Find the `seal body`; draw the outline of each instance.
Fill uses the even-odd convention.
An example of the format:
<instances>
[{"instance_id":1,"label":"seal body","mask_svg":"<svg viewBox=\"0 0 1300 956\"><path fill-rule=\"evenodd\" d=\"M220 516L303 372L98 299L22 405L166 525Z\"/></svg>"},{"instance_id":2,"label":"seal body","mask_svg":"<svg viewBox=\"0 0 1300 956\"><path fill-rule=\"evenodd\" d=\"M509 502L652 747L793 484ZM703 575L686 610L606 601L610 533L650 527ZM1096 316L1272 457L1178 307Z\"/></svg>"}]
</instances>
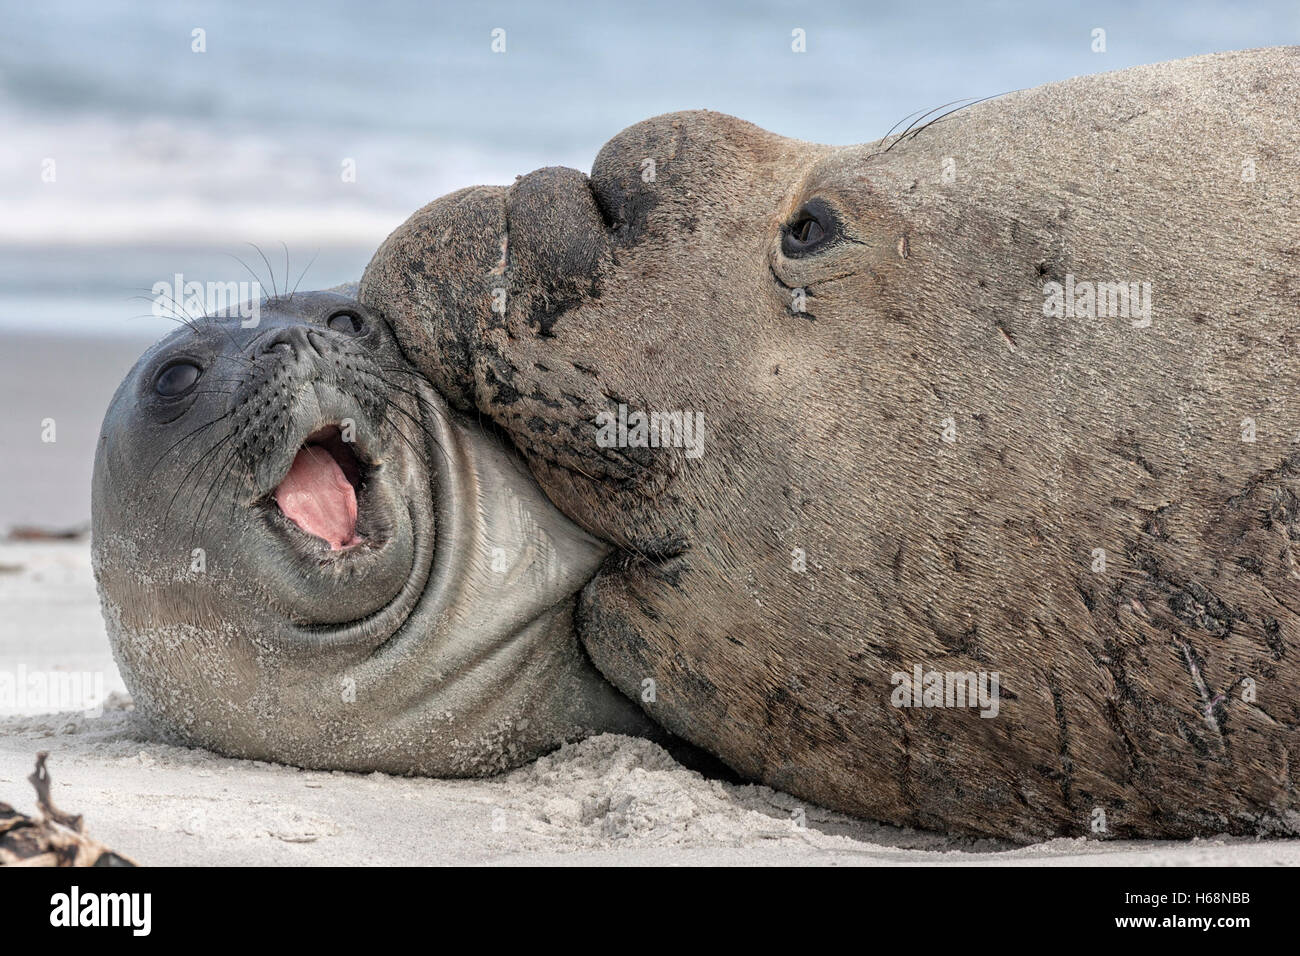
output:
<instances>
[{"instance_id":1,"label":"seal body","mask_svg":"<svg viewBox=\"0 0 1300 956\"><path fill-rule=\"evenodd\" d=\"M1203 57L1067 81L975 105L906 135L843 149L789 140L720 113L675 113L632 126L603 147L589 174L543 169L504 187L465 189L422 208L378 250L361 283L360 300L389 320L406 355L455 409L496 423L559 511L613 550L580 594L576 635L602 674L658 723L721 758L739 773L828 806L893 823L1024 839L1080 833L1132 836L1300 832L1291 763L1300 746L1300 570L1294 544L1300 537L1300 356L1300 180L1300 50L1284 48ZM600 423L638 413L703 415L702 447L600 441ZM958 704L949 687L966 680L982 707Z\"/></svg>"}]
</instances>

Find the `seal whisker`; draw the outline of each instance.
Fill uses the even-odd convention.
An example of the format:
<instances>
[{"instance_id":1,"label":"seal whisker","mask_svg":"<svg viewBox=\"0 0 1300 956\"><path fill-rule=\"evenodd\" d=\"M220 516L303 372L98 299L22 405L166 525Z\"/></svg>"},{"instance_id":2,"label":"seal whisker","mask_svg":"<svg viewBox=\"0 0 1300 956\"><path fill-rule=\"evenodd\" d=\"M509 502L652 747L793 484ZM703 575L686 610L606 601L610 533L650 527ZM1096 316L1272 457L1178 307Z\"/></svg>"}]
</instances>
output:
<instances>
[{"instance_id":1,"label":"seal whisker","mask_svg":"<svg viewBox=\"0 0 1300 956\"><path fill-rule=\"evenodd\" d=\"M130 287L137 295L130 296L128 300L136 300L154 302L158 300L159 294L154 292L152 287L147 290L142 287ZM192 313L181 303L168 293L165 300L182 314L192 320L196 321L202 316L197 316Z\"/></svg>"},{"instance_id":2,"label":"seal whisker","mask_svg":"<svg viewBox=\"0 0 1300 956\"><path fill-rule=\"evenodd\" d=\"M223 254L233 259L241 265L250 275L259 289L264 288L261 278L255 272L242 258L231 253L225 253Z\"/></svg>"},{"instance_id":3,"label":"seal whisker","mask_svg":"<svg viewBox=\"0 0 1300 956\"><path fill-rule=\"evenodd\" d=\"M202 322L203 317L196 318L190 315L186 309L185 315L190 316L188 319L173 315L160 317L185 324L192 331L196 334L201 334L200 322ZM213 317L207 323L210 327L214 326L225 335L227 339L237 352L241 351L233 335L220 321ZM229 355L223 353L216 356L216 360L240 361L250 368L254 365L253 361L239 354ZM168 296L172 303L179 306L172 297ZM237 259L247 269L247 265ZM144 298L142 295L136 298ZM137 317L147 317L142 315Z\"/></svg>"},{"instance_id":4,"label":"seal whisker","mask_svg":"<svg viewBox=\"0 0 1300 956\"><path fill-rule=\"evenodd\" d=\"M451 468L451 461L436 434L421 420L390 400L387 400L388 406L394 408L413 422L429 440L432 445L442 457L446 465ZM389 388L402 392L415 400L423 410L431 411L437 414L438 410L417 393L410 391L380 375L380 380Z\"/></svg>"},{"instance_id":5,"label":"seal whisker","mask_svg":"<svg viewBox=\"0 0 1300 956\"><path fill-rule=\"evenodd\" d=\"M898 139L905 138L910 129L932 113L936 113L943 109L947 109L972 98L969 96L962 96L955 100L949 100L948 103L942 103L933 109L929 109L916 118L907 125L902 133L898 134Z\"/></svg>"},{"instance_id":6,"label":"seal whisker","mask_svg":"<svg viewBox=\"0 0 1300 956\"><path fill-rule=\"evenodd\" d=\"M396 421L389 417L386 412L381 412L381 416L401 439L411 450L415 454L420 455L419 450Z\"/></svg>"},{"instance_id":7,"label":"seal whisker","mask_svg":"<svg viewBox=\"0 0 1300 956\"><path fill-rule=\"evenodd\" d=\"M127 318L130 320L149 319L155 319L159 318L179 324L184 325L192 331L197 333L198 329L197 323L184 317L173 315L161 315L152 312L148 313L139 313Z\"/></svg>"},{"instance_id":8,"label":"seal whisker","mask_svg":"<svg viewBox=\"0 0 1300 956\"><path fill-rule=\"evenodd\" d=\"M227 412L222 415L212 419L198 426L164 450L155 460L144 480L147 483L161 462L169 455L171 451L184 442L194 437L201 432L210 427L229 417L233 412Z\"/></svg>"},{"instance_id":9,"label":"seal whisker","mask_svg":"<svg viewBox=\"0 0 1300 956\"><path fill-rule=\"evenodd\" d=\"M208 502L211 497L214 508L220 497L212 498L213 494L223 488L230 475L239 464L238 460L239 448L234 448L218 468L201 502L191 533L191 543L197 538L212 511L208 507Z\"/></svg>"},{"instance_id":10,"label":"seal whisker","mask_svg":"<svg viewBox=\"0 0 1300 956\"><path fill-rule=\"evenodd\" d=\"M284 250L285 256L285 263L286 267L284 275L284 279L286 286L286 291L288 288L288 281L290 274L290 258L287 243L283 240L281 240L281 244ZM292 302L292 294L290 293L287 297L288 301Z\"/></svg>"},{"instance_id":11,"label":"seal whisker","mask_svg":"<svg viewBox=\"0 0 1300 956\"><path fill-rule=\"evenodd\" d=\"M386 399L387 406L392 408L400 413L412 422L429 441L442 457L445 464L450 468L452 463L437 435L421 420L396 403ZM386 387L402 392L415 400L423 410L433 410L433 406L428 403L423 397L390 381L383 376L377 376Z\"/></svg>"},{"instance_id":12,"label":"seal whisker","mask_svg":"<svg viewBox=\"0 0 1300 956\"><path fill-rule=\"evenodd\" d=\"M888 146L874 155L880 155L889 151L900 142L913 138L922 131L934 123L959 111L986 101L1000 97L1020 90L1012 90L977 98L966 98L965 102L959 99L942 105L926 112L915 120ZM958 103L963 104L918 126L917 123L934 113ZM888 132L884 138L888 138Z\"/></svg>"},{"instance_id":13,"label":"seal whisker","mask_svg":"<svg viewBox=\"0 0 1300 956\"><path fill-rule=\"evenodd\" d=\"M198 319L187 311L168 294L165 301L171 311L170 314L162 315L155 313L143 313L133 317L135 318L150 317L163 318L168 320L181 322L193 329ZM154 295L141 293L127 297L129 301L158 302L158 297ZM182 314L177 314L178 307Z\"/></svg>"},{"instance_id":14,"label":"seal whisker","mask_svg":"<svg viewBox=\"0 0 1300 956\"><path fill-rule=\"evenodd\" d=\"M164 317L178 319L192 329L197 330L198 324L201 317L195 316L181 303L177 302L173 296L166 294L165 301L175 310L179 310L180 314L178 315L173 312L173 315Z\"/></svg>"},{"instance_id":15,"label":"seal whisker","mask_svg":"<svg viewBox=\"0 0 1300 956\"><path fill-rule=\"evenodd\" d=\"M421 395L403 387L381 375L377 377L387 385L407 394L421 404L421 406L440 418L444 415L443 409L431 404ZM379 365L378 368L384 371L396 372L408 375L419 380L428 381L420 373L411 370L390 366ZM479 415L481 424L481 411Z\"/></svg>"},{"instance_id":16,"label":"seal whisker","mask_svg":"<svg viewBox=\"0 0 1300 956\"><path fill-rule=\"evenodd\" d=\"M247 368L255 367L255 362L247 357L238 355L229 355L222 353L213 357L217 362L222 360L240 362ZM232 380L230 384L242 384L242 379Z\"/></svg>"},{"instance_id":17,"label":"seal whisker","mask_svg":"<svg viewBox=\"0 0 1300 956\"><path fill-rule=\"evenodd\" d=\"M881 138L881 141L888 139L901 124L923 112L923 110L917 110L908 114L895 123Z\"/></svg>"},{"instance_id":18,"label":"seal whisker","mask_svg":"<svg viewBox=\"0 0 1300 956\"><path fill-rule=\"evenodd\" d=\"M170 513L180 492L184 487L195 470L223 445L234 437L233 432L217 441L198 457L178 482L164 514L163 525L165 530Z\"/></svg>"},{"instance_id":19,"label":"seal whisker","mask_svg":"<svg viewBox=\"0 0 1300 956\"><path fill-rule=\"evenodd\" d=\"M321 250L318 248L309 261L307 265L303 270L290 293L289 297L291 302L293 296L296 292L302 280L305 276L318 257Z\"/></svg>"},{"instance_id":20,"label":"seal whisker","mask_svg":"<svg viewBox=\"0 0 1300 956\"><path fill-rule=\"evenodd\" d=\"M202 327L203 317L194 318L186 309L185 315L157 315L153 313L146 313L138 314L133 318L161 318L184 325L196 334L202 334ZM236 344L234 338L220 323L210 319L208 325L214 325L224 333L232 345ZM184 307L168 296L174 306ZM139 295L132 298L145 300L149 297ZM226 356L222 355L217 357L235 359L239 356Z\"/></svg>"},{"instance_id":21,"label":"seal whisker","mask_svg":"<svg viewBox=\"0 0 1300 956\"><path fill-rule=\"evenodd\" d=\"M1007 91L1002 93L986 96L961 105L938 116L911 132L910 136L905 133L904 137L909 139L914 137L929 126L938 121L964 109L995 98L1006 95L1010 92L1018 92L1016 91Z\"/></svg>"},{"instance_id":22,"label":"seal whisker","mask_svg":"<svg viewBox=\"0 0 1300 956\"><path fill-rule=\"evenodd\" d=\"M161 318L180 323L197 332L198 328L198 318L190 314L183 306L168 295L165 300L172 314L160 315L154 312L138 314L132 318ZM154 295L148 295L142 293L128 297L128 301L136 300L141 301L157 302L158 298ZM181 314L177 314L178 308Z\"/></svg>"},{"instance_id":23,"label":"seal whisker","mask_svg":"<svg viewBox=\"0 0 1300 956\"><path fill-rule=\"evenodd\" d=\"M925 112L912 121L898 136L894 143L884 150L886 151L898 142L902 140L913 127L924 118L938 111L962 102L971 98L961 98L946 103Z\"/></svg>"},{"instance_id":24,"label":"seal whisker","mask_svg":"<svg viewBox=\"0 0 1300 956\"><path fill-rule=\"evenodd\" d=\"M443 457L445 463L450 467L450 462L435 435L417 418L395 403L389 401L388 406L397 411L411 421L422 434L429 439L430 443L434 446ZM390 419L390 424L398 425ZM404 433L405 429L398 429Z\"/></svg>"},{"instance_id":25,"label":"seal whisker","mask_svg":"<svg viewBox=\"0 0 1300 956\"><path fill-rule=\"evenodd\" d=\"M216 469L211 483L200 504L191 534L191 541L200 533L206 521L205 511L210 518L210 510L208 510L208 501L210 496L224 486L225 481L239 463L239 448L234 448ZM213 499L214 506L218 499Z\"/></svg>"},{"instance_id":26,"label":"seal whisker","mask_svg":"<svg viewBox=\"0 0 1300 956\"><path fill-rule=\"evenodd\" d=\"M274 277L273 269L268 259L263 251L255 243L249 242L248 244L254 248L262 259L268 270L269 281L272 287L272 301L279 298L277 286Z\"/></svg>"},{"instance_id":27,"label":"seal whisker","mask_svg":"<svg viewBox=\"0 0 1300 956\"><path fill-rule=\"evenodd\" d=\"M175 316L161 316L170 320L182 322L196 334L201 334L200 325L202 317L196 318L192 317L188 320ZM234 337L220 322L215 320L209 320L209 325L218 328L232 345L237 347ZM217 357L235 360L244 360L237 356L227 356L223 354ZM250 365L253 363L245 361ZM188 310L185 315L189 315Z\"/></svg>"}]
</instances>

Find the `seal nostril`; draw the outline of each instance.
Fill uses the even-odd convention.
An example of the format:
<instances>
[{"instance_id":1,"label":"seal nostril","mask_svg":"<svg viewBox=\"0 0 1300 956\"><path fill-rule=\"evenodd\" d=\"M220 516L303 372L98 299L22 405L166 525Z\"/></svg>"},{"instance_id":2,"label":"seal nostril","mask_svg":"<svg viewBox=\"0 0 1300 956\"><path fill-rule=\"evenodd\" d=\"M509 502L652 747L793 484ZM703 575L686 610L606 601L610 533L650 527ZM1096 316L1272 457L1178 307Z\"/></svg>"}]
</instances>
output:
<instances>
[{"instance_id":1,"label":"seal nostril","mask_svg":"<svg viewBox=\"0 0 1300 956\"><path fill-rule=\"evenodd\" d=\"M286 349L298 357L320 355L322 351L320 344L312 337L314 330L304 326L293 326L276 331L263 341L257 354L269 354L278 349Z\"/></svg>"},{"instance_id":2,"label":"seal nostril","mask_svg":"<svg viewBox=\"0 0 1300 956\"><path fill-rule=\"evenodd\" d=\"M324 356L329 349L328 342L322 337L320 332L314 329L309 329L306 333L307 341L317 354Z\"/></svg>"}]
</instances>

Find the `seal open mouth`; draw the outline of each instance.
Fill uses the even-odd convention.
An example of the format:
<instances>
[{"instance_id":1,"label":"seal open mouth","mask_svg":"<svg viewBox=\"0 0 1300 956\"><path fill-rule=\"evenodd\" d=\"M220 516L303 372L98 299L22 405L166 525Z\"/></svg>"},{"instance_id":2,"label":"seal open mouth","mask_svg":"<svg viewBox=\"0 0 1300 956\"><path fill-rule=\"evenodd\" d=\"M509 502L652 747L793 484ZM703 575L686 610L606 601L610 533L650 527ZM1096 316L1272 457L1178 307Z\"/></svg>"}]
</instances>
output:
<instances>
[{"instance_id":1,"label":"seal open mouth","mask_svg":"<svg viewBox=\"0 0 1300 956\"><path fill-rule=\"evenodd\" d=\"M332 550L340 550L360 543L363 539L357 534L358 494L362 488L364 465L344 439L338 425L329 425L310 434L297 453L287 474L273 492L274 499L284 515L303 531L325 541Z\"/></svg>"}]
</instances>

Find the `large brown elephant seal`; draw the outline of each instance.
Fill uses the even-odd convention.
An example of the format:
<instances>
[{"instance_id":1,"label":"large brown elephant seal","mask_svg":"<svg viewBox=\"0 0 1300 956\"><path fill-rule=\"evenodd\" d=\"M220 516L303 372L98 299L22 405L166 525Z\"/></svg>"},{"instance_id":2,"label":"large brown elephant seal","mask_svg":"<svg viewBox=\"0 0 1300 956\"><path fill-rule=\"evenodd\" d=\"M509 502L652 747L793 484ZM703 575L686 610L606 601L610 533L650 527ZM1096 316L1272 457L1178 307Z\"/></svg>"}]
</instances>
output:
<instances>
[{"instance_id":1,"label":"large brown elephant seal","mask_svg":"<svg viewBox=\"0 0 1300 956\"><path fill-rule=\"evenodd\" d=\"M589 732L674 733L719 757L737 772L828 806L894 823L1013 837L1300 832L1290 759L1299 750L1300 459L1296 459L1300 235L1294 157L1300 154L1300 51L1281 49L1207 57L1069 81L980 104L904 135L846 149L795 142L715 112L677 113L632 126L603 147L590 173L543 168L506 187L463 189L417 212L374 256L355 302L322 293L268 301L258 330L215 315L159 344L128 377L107 416L95 480L95 547L100 588L120 665L143 711L185 738L226 752L316 766L442 774L490 773Z\"/></svg>"},{"instance_id":2,"label":"large brown elephant seal","mask_svg":"<svg viewBox=\"0 0 1300 956\"><path fill-rule=\"evenodd\" d=\"M1290 760L1300 752L1300 448L1300 178L1300 49L1286 48L1209 56L1068 81L978 104L914 133L844 149L793 141L716 112L673 113L635 125L606 144L587 175L545 168L505 186L462 190L424 207L388 239L365 272L359 298L391 321L404 351L456 408L499 425L558 510L615 550L580 595L577 635L599 670L661 725L715 754L740 773L829 806L890 822L1023 838L1082 833L1147 836L1300 831ZM704 447L604 447L599 426L640 413L703 414ZM992 701L964 707L952 687L964 678Z\"/></svg>"}]
</instances>

